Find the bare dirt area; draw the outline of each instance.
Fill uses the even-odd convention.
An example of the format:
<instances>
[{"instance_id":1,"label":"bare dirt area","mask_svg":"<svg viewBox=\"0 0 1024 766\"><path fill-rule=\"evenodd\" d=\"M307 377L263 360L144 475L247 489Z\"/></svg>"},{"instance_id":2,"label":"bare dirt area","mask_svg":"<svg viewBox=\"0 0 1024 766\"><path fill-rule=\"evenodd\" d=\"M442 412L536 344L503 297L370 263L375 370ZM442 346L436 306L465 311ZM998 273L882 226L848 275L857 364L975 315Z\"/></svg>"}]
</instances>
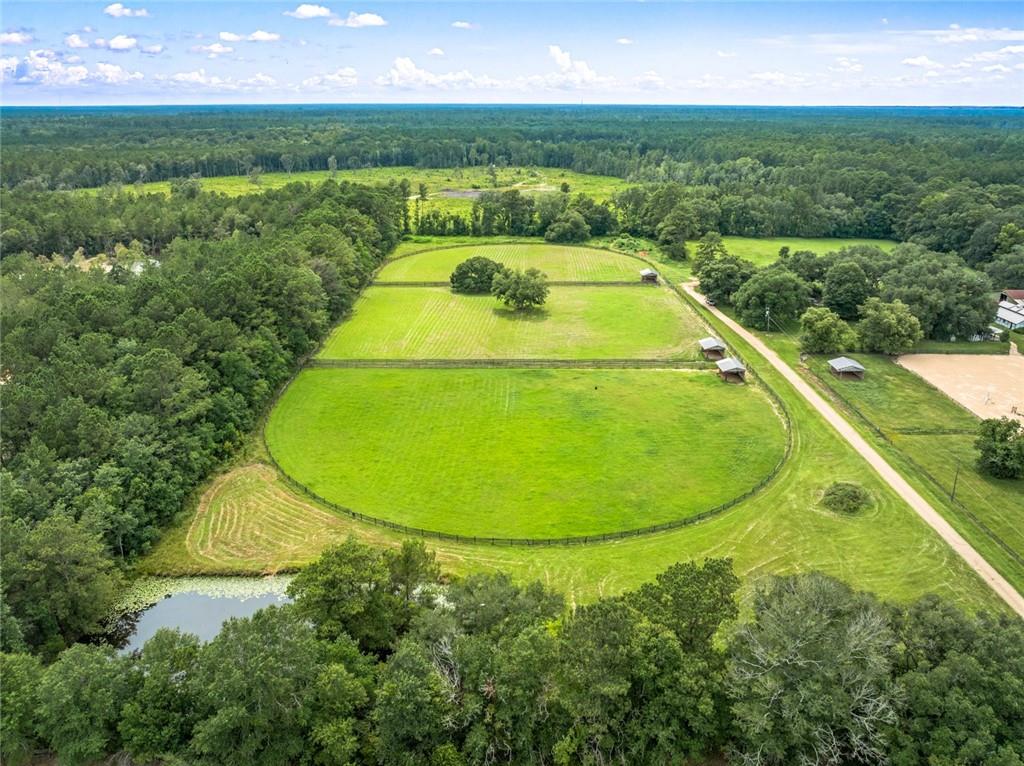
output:
<instances>
[{"instance_id":1,"label":"bare dirt area","mask_svg":"<svg viewBox=\"0 0 1024 766\"><path fill-rule=\"evenodd\" d=\"M900 357L897 361L901 366L917 374L959 403L982 418L1012 417L1024 422L1024 356L1014 355L974 355L912 354Z\"/></svg>"}]
</instances>

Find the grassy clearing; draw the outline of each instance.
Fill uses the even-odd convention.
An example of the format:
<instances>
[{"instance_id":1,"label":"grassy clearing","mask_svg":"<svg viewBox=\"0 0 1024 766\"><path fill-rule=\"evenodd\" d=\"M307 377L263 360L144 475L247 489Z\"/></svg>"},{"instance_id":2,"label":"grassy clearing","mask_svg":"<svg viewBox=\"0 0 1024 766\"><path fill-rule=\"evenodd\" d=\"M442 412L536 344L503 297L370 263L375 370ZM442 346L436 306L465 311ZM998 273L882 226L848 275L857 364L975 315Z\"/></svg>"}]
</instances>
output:
<instances>
[{"instance_id":1,"label":"grassy clearing","mask_svg":"<svg viewBox=\"0 0 1024 766\"><path fill-rule=\"evenodd\" d=\"M434 250L400 258L389 263L379 272L377 280L397 282L447 281L458 264L474 256L483 256L514 269L538 268L554 281L639 281L639 271L645 266L640 261L610 252L591 248L537 244L479 244Z\"/></svg>"},{"instance_id":2,"label":"grassy clearing","mask_svg":"<svg viewBox=\"0 0 1024 766\"><path fill-rule=\"evenodd\" d=\"M981 341L977 342L961 341L945 341L923 340L914 346L912 353L931 354L967 354L990 355L1004 355L1009 353L1009 341Z\"/></svg>"},{"instance_id":3,"label":"grassy clearing","mask_svg":"<svg viewBox=\"0 0 1024 766\"><path fill-rule=\"evenodd\" d=\"M828 373L824 358L811 358L809 365L826 389L843 397L837 402L844 410L848 401L862 414L850 413L850 420L901 472L1006 579L1018 589L1024 589L1024 487L1020 482L994 480L979 473L975 466L977 455L974 445L978 418L916 375L884 357L859 354L855 356L869 371L863 381L837 380ZM759 334L797 368L792 344L779 333ZM955 503L950 497L959 465ZM867 424L881 430L886 439L880 438Z\"/></svg>"},{"instance_id":4,"label":"grassy clearing","mask_svg":"<svg viewBox=\"0 0 1024 766\"><path fill-rule=\"evenodd\" d=\"M884 431L919 431L935 433L949 431L975 431L979 420L974 415L935 389L915 374L899 366L886 357L855 353L854 357L865 366L867 372L864 380L840 380L829 374L826 357L811 358L809 365L830 387L856 406L871 422Z\"/></svg>"},{"instance_id":5,"label":"grassy clearing","mask_svg":"<svg viewBox=\"0 0 1024 766\"><path fill-rule=\"evenodd\" d=\"M445 288L421 287L372 287L366 290L356 305L354 314L335 329L318 356L323 358L348 359L417 358L652 358L697 359L697 339L703 335L701 322L666 289L654 287L555 287L543 308L519 312L508 309L491 296L458 295Z\"/></svg>"},{"instance_id":6,"label":"grassy clearing","mask_svg":"<svg viewBox=\"0 0 1024 766\"><path fill-rule=\"evenodd\" d=\"M758 388L724 385L710 372L655 370L430 370L314 369L303 372L282 397L267 425L268 446L283 470L322 497L367 514L416 527L479 537L553 537L597 534L654 525L694 515L732 499L755 486L781 458L785 439L781 422ZM716 429L706 413L721 412L729 427Z\"/></svg>"},{"instance_id":7,"label":"grassy clearing","mask_svg":"<svg viewBox=\"0 0 1024 766\"><path fill-rule=\"evenodd\" d=\"M500 168L496 170L496 186L485 167L449 168L421 168L402 166L345 170L340 168L334 176L335 180L370 184L396 182L406 179L410 182L412 195L418 196L420 182L428 186L428 199L422 209L467 210L472 206L472 198L445 196L452 192L518 189L525 193L557 192L563 183L568 183L572 194L583 192L599 200L609 199L614 192L628 185L624 179L606 176L591 175L553 168ZM329 171L288 172L264 173L258 185L251 183L246 176L226 176L201 179L204 190L235 196L261 190L278 188L293 182L320 183L333 177ZM169 193L170 182L148 182L141 186L143 193Z\"/></svg>"},{"instance_id":8,"label":"grassy clearing","mask_svg":"<svg viewBox=\"0 0 1024 766\"><path fill-rule=\"evenodd\" d=\"M756 238L725 236L723 241L728 253L750 260L760 267L777 261L780 248L787 246L793 252L801 250L811 251L821 255L847 247L858 245L868 245L877 246L888 252L899 243L888 240L857 238L808 238L792 237ZM688 244L692 253L696 250L697 241Z\"/></svg>"},{"instance_id":9,"label":"grassy clearing","mask_svg":"<svg viewBox=\"0 0 1024 766\"><path fill-rule=\"evenodd\" d=\"M675 562L712 556L729 556L748 587L761 575L818 569L886 598L904 602L933 591L971 609L1003 609L1002 602L967 568L963 561L902 503L863 462L765 363L759 364L762 373L788 402L794 428L794 450L775 481L760 494L723 514L696 525L671 532L597 545L544 548L512 548L427 541L448 573L460 575L475 571L505 570L521 581L539 579L566 592L574 601L585 601L639 586ZM325 545L352 536L375 545L399 545L403 535L333 514L328 522L319 512L329 512L290 492L273 473L257 466L236 471L211 485L196 514L165 535L139 568L141 574L252 574L300 566L315 560ZM870 491L875 502L869 510L856 516L840 516L821 508L820 495L833 480L858 481ZM299 544L282 551L275 531L282 521ZM752 361L758 356L724 327L718 333ZM214 525L202 520L204 513L221 514L232 509L233 521ZM291 513L294 503L319 513ZM189 536L189 530L200 523L207 531ZM229 540L246 540L245 545L225 546ZM223 550L228 551L211 559L208 552Z\"/></svg>"}]
</instances>

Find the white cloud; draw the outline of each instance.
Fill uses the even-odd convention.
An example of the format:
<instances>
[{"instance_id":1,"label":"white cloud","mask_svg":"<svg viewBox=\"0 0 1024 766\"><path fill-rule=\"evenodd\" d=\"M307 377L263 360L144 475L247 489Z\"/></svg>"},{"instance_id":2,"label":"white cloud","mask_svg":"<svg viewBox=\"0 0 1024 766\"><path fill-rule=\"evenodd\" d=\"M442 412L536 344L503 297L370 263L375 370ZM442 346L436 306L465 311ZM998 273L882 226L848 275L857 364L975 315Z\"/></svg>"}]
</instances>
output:
<instances>
[{"instance_id":1,"label":"white cloud","mask_svg":"<svg viewBox=\"0 0 1024 766\"><path fill-rule=\"evenodd\" d=\"M726 58L733 58L737 55L735 52L719 50L716 53L717 57L725 59Z\"/></svg>"},{"instance_id":2,"label":"white cloud","mask_svg":"<svg viewBox=\"0 0 1024 766\"><path fill-rule=\"evenodd\" d=\"M387 21L379 15L374 13L358 13L351 11L345 19L337 18L331 18L328 23L331 26L354 28L387 26Z\"/></svg>"},{"instance_id":3,"label":"white cloud","mask_svg":"<svg viewBox=\"0 0 1024 766\"><path fill-rule=\"evenodd\" d=\"M408 57L395 58L391 68L387 73L377 78L375 82L379 85L404 89L432 88L437 89L464 88L474 89L500 87L502 83L485 75L477 76L465 70L461 71L438 74L420 68Z\"/></svg>"},{"instance_id":4,"label":"white cloud","mask_svg":"<svg viewBox=\"0 0 1024 766\"><path fill-rule=\"evenodd\" d=\"M544 77L548 87L585 87L600 84L607 84L611 83L611 78L601 77L592 69L586 61L573 59L569 51L564 50L556 45L548 45L548 52L558 68L559 72Z\"/></svg>"},{"instance_id":5,"label":"white cloud","mask_svg":"<svg viewBox=\"0 0 1024 766\"><path fill-rule=\"evenodd\" d=\"M912 30L909 34L929 38L939 43L948 44L956 44L993 41L1024 41L1024 29L971 27L964 28L957 24L951 24L948 29L932 30Z\"/></svg>"},{"instance_id":6,"label":"white cloud","mask_svg":"<svg viewBox=\"0 0 1024 766\"><path fill-rule=\"evenodd\" d=\"M307 89L322 90L354 87L358 83L357 72L353 67L342 67L331 73L313 76L302 81L302 86Z\"/></svg>"},{"instance_id":7,"label":"white cloud","mask_svg":"<svg viewBox=\"0 0 1024 766\"><path fill-rule=\"evenodd\" d=\"M138 8L134 9L126 6L118 2L109 5L105 7L103 12L107 15L118 18L125 17L147 17L149 14L145 8Z\"/></svg>"},{"instance_id":8,"label":"white cloud","mask_svg":"<svg viewBox=\"0 0 1024 766\"><path fill-rule=\"evenodd\" d=\"M239 79L208 74L204 68L187 72L179 72L169 76L163 75L157 75L155 79L180 87L191 89L206 89L228 91L257 91L277 86L277 82L274 78L263 73L258 73L249 78Z\"/></svg>"},{"instance_id":9,"label":"white cloud","mask_svg":"<svg viewBox=\"0 0 1024 766\"><path fill-rule=\"evenodd\" d=\"M329 8L315 4L303 3L298 6L292 11L285 11L284 15L303 20L307 19L331 17L332 13Z\"/></svg>"},{"instance_id":10,"label":"white cloud","mask_svg":"<svg viewBox=\"0 0 1024 766\"><path fill-rule=\"evenodd\" d=\"M968 63L984 62L1003 61L1014 56L1024 55L1024 45L1016 45L1012 46L1005 46L997 50L978 53L967 57L964 62Z\"/></svg>"},{"instance_id":11,"label":"white cloud","mask_svg":"<svg viewBox=\"0 0 1024 766\"><path fill-rule=\"evenodd\" d=\"M0 44L9 45L21 45L31 43L34 39L32 35L29 33L18 31L0 33Z\"/></svg>"},{"instance_id":12,"label":"white cloud","mask_svg":"<svg viewBox=\"0 0 1024 766\"><path fill-rule=\"evenodd\" d=\"M438 47L435 47L430 49L427 53L427 55L435 57L444 57L445 55L444 50Z\"/></svg>"},{"instance_id":13,"label":"white cloud","mask_svg":"<svg viewBox=\"0 0 1024 766\"><path fill-rule=\"evenodd\" d=\"M834 66L829 67L829 71L845 73L857 73L862 72L864 67L857 58L843 57L837 57Z\"/></svg>"},{"instance_id":14,"label":"white cloud","mask_svg":"<svg viewBox=\"0 0 1024 766\"><path fill-rule=\"evenodd\" d=\"M627 37L621 37L616 39L616 43L620 45L630 45L634 44L634 39Z\"/></svg>"},{"instance_id":15,"label":"white cloud","mask_svg":"<svg viewBox=\"0 0 1024 766\"><path fill-rule=\"evenodd\" d=\"M233 47L223 45L218 42L207 45L198 45L191 48L192 52L206 53L209 58L215 58L220 55L224 55L233 52Z\"/></svg>"},{"instance_id":16,"label":"white cloud","mask_svg":"<svg viewBox=\"0 0 1024 766\"><path fill-rule=\"evenodd\" d=\"M66 46L77 49L88 48L89 46L88 42L81 38L79 34L74 33L68 35L63 39Z\"/></svg>"},{"instance_id":17,"label":"white cloud","mask_svg":"<svg viewBox=\"0 0 1024 766\"><path fill-rule=\"evenodd\" d=\"M272 42L280 40L281 34L269 32L262 30L256 30L246 37L248 41L257 42Z\"/></svg>"},{"instance_id":18,"label":"white cloud","mask_svg":"<svg viewBox=\"0 0 1024 766\"><path fill-rule=\"evenodd\" d=\"M72 87L88 85L120 85L144 79L144 75L140 72L127 70L118 65L104 62L97 63L91 72L86 66L80 64L80 58L76 56L66 57L56 51L45 49L31 50L21 61L16 57L0 59L0 69L4 80L12 80L17 84L47 87Z\"/></svg>"},{"instance_id":19,"label":"white cloud","mask_svg":"<svg viewBox=\"0 0 1024 766\"><path fill-rule=\"evenodd\" d=\"M784 73L780 71L765 71L752 74L749 79L758 85L781 87L792 87L805 84L807 81L805 77L798 75L792 75Z\"/></svg>"},{"instance_id":20,"label":"white cloud","mask_svg":"<svg viewBox=\"0 0 1024 766\"><path fill-rule=\"evenodd\" d=\"M109 49L113 51L125 51L133 49L137 46L137 39L123 34L120 34L109 40L106 46Z\"/></svg>"},{"instance_id":21,"label":"white cloud","mask_svg":"<svg viewBox=\"0 0 1024 766\"><path fill-rule=\"evenodd\" d=\"M123 84L132 81L143 79L143 74L137 71L131 72L126 70L118 65L100 62L96 64L96 79L106 84Z\"/></svg>"},{"instance_id":22,"label":"white cloud","mask_svg":"<svg viewBox=\"0 0 1024 766\"><path fill-rule=\"evenodd\" d=\"M920 68L933 69L938 69L943 68L942 64L931 59L925 55L921 55L915 57L903 59L901 63L904 65Z\"/></svg>"},{"instance_id":23,"label":"white cloud","mask_svg":"<svg viewBox=\"0 0 1024 766\"><path fill-rule=\"evenodd\" d=\"M140 48L141 52L147 55L158 55L162 53L166 48L161 44L153 44Z\"/></svg>"},{"instance_id":24,"label":"white cloud","mask_svg":"<svg viewBox=\"0 0 1024 766\"><path fill-rule=\"evenodd\" d=\"M987 72L1009 73L1013 70L1011 68L1003 64L994 64L982 68L982 71Z\"/></svg>"},{"instance_id":25,"label":"white cloud","mask_svg":"<svg viewBox=\"0 0 1024 766\"><path fill-rule=\"evenodd\" d=\"M634 80L635 84L641 88L652 89L660 89L664 88L666 84L664 79L659 73L653 70L648 70Z\"/></svg>"},{"instance_id":26,"label":"white cloud","mask_svg":"<svg viewBox=\"0 0 1024 766\"><path fill-rule=\"evenodd\" d=\"M453 28L465 30L475 29L476 25L470 22L462 20L459 20L452 23L451 25Z\"/></svg>"},{"instance_id":27,"label":"white cloud","mask_svg":"<svg viewBox=\"0 0 1024 766\"><path fill-rule=\"evenodd\" d=\"M242 35L230 32L223 32L223 31L219 33L219 39L225 42L238 42L244 39Z\"/></svg>"}]
</instances>

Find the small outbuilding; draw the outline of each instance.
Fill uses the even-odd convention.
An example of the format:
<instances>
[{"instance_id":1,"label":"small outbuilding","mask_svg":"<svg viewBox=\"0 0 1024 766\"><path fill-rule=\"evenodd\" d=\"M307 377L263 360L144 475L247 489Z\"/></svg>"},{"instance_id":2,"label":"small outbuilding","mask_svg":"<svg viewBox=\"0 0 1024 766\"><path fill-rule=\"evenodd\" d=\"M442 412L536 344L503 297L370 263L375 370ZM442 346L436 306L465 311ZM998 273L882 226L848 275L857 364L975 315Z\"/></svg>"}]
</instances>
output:
<instances>
[{"instance_id":1,"label":"small outbuilding","mask_svg":"<svg viewBox=\"0 0 1024 766\"><path fill-rule=\"evenodd\" d=\"M658 283L658 273L654 270L649 268L645 268L640 271L641 282L656 284Z\"/></svg>"},{"instance_id":2,"label":"small outbuilding","mask_svg":"<svg viewBox=\"0 0 1024 766\"><path fill-rule=\"evenodd\" d=\"M863 379L866 371L861 364L854 360L844 356L838 358L832 359L828 362L831 373L838 378L843 379L851 378L854 379Z\"/></svg>"},{"instance_id":3,"label":"small outbuilding","mask_svg":"<svg viewBox=\"0 0 1024 766\"><path fill-rule=\"evenodd\" d=\"M705 337L698 342L705 359L710 360L719 360L724 358L726 349L725 344L717 338L713 337Z\"/></svg>"},{"instance_id":4,"label":"small outbuilding","mask_svg":"<svg viewBox=\"0 0 1024 766\"><path fill-rule=\"evenodd\" d=\"M718 374L724 381L729 382L741 383L745 382L745 377L746 369L743 364L733 358L729 357L716 362L718 369Z\"/></svg>"}]
</instances>

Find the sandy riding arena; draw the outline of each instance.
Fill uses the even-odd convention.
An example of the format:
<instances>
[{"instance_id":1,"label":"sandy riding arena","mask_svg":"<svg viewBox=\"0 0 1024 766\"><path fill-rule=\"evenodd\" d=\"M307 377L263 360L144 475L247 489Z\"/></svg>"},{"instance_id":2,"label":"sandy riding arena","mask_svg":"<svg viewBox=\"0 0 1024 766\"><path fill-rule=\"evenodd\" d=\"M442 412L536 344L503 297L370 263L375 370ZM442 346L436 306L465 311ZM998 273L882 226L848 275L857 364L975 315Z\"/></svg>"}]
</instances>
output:
<instances>
[{"instance_id":1,"label":"sandy riding arena","mask_svg":"<svg viewBox=\"0 0 1024 766\"><path fill-rule=\"evenodd\" d=\"M898 363L905 368L919 375L956 401L982 418L1013 417L1024 422L1024 355L973 355L913 354L900 357Z\"/></svg>"}]
</instances>

